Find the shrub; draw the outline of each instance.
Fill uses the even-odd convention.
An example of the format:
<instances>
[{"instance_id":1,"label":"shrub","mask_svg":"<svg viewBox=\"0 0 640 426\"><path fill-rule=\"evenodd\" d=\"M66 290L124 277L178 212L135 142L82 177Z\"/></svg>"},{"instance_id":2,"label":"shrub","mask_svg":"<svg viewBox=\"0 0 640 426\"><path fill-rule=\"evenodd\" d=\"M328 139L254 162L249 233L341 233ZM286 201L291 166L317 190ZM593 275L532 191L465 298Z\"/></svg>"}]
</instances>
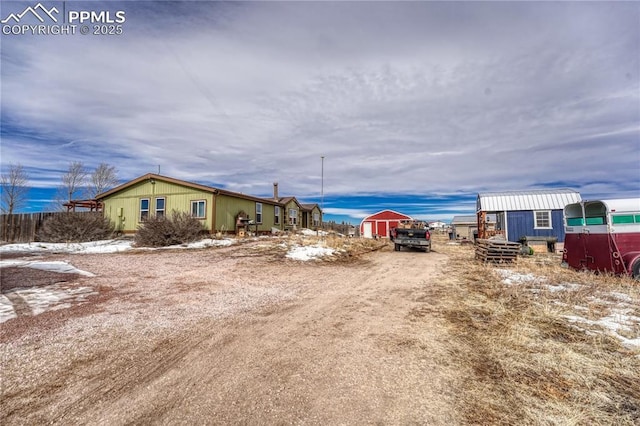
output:
<instances>
[{"instance_id":1,"label":"shrub","mask_svg":"<svg viewBox=\"0 0 640 426\"><path fill-rule=\"evenodd\" d=\"M170 218L164 217L151 217L138 228L134 241L136 246L159 247L186 243L195 241L200 237L204 230L200 221L192 217L187 212L179 212L172 210Z\"/></svg>"},{"instance_id":2,"label":"shrub","mask_svg":"<svg viewBox=\"0 0 640 426\"><path fill-rule=\"evenodd\" d=\"M67 212L53 215L44 222L43 226L38 235L38 240L46 242L80 242L93 241L111 238L114 231L114 227L110 220L98 212Z\"/></svg>"}]
</instances>

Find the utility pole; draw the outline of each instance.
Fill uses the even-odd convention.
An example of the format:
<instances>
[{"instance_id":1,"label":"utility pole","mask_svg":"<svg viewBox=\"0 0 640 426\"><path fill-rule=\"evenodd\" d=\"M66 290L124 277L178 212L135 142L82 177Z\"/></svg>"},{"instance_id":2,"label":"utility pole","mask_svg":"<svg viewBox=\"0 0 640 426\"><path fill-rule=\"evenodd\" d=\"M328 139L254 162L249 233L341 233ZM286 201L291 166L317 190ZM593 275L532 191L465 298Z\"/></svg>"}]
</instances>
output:
<instances>
[{"instance_id":1,"label":"utility pole","mask_svg":"<svg viewBox=\"0 0 640 426\"><path fill-rule=\"evenodd\" d=\"M323 200L324 196L323 189L323 181L324 171L323 173L324 167L324 156L321 156L321 209L323 212Z\"/></svg>"}]
</instances>

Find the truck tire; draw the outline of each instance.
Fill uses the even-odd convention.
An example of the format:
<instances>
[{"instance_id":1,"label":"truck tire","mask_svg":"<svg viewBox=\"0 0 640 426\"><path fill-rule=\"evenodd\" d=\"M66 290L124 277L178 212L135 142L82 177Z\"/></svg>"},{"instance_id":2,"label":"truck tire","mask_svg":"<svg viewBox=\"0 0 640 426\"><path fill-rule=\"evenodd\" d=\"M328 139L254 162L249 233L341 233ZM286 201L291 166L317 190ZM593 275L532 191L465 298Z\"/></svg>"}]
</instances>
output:
<instances>
[{"instance_id":1,"label":"truck tire","mask_svg":"<svg viewBox=\"0 0 640 426\"><path fill-rule=\"evenodd\" d=\"M394 251L400 251L401 249L401 248L400 244L394 244Z\"/></svg>"},{"instance_id":2,"label":"truck tire","mask_svg":"<svg viewBox=\"0 0 640 426\"><path fill-rule=\"evenodd\" d=\"M424 252L427 253L428 253L432 250L430 249L432 248L429 247L425 248Z\"/></svg>"},{"instance_id":3,"label":"truck tire","mask_svg":"<svg viewBox=\"0 0 640 426\"><path fill-rule=\"evenodd\" d=\"M637 258L632 267L632 276L635 280L640 281L640 258Z\"/></svg>"}]
</instances>

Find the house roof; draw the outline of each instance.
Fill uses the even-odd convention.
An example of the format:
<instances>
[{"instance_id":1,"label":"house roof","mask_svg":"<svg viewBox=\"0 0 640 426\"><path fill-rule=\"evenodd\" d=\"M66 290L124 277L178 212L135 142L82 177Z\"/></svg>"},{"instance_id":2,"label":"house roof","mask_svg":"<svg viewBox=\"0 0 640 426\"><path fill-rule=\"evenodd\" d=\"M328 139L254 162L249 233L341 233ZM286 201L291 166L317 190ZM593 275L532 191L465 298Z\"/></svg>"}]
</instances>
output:
<instances>
[{"instance_id":1,"label":"house roof","mask_svg":"<svg viewBox=\"0 0 640 426\"><path fill-rule=\"evenodd\" d=\"M554 210L563 209L568 204L581 201L580 193L572 189L562 188L563 189L545 190L513 191L485 193L478 194L477 203L477 211L511 211L534 210Z\"/></svg>"},{"instance_id":2,"label":"house roof","mask_svg":"<svg viewBox=\"0 0 640 426\"><path fill-rule=\"evenodd\" d=\"M318 209L320 209L318 205L317 203L312 203L314 204L300 204L301 208L306 211L311 211L316 207L318 207Z\"/></svg>"},{"instance_id":3,"label":"house roof","mask_svg":"<svg viewBox=\"0 0 640 426\"><path fill-rule=\"evenodd\" d=\"M284 206L289 203L293 201L300 209L300 210L304 210L301 203L294 197L282 197L277 200Z\"/></svg>"},{"instance_id":4,"label":"house roof","mask_svg":"<svg viewBox=\"0 0 640 426\"><path fill-rule=\"evenodd\" d=\"M171 183L216 194L220 194L269 204L279 205L284 204L273 199L256 197L248 195L208 186L160 175L152 173L149 173L144 175L118 186L110 190L96 196L96 200L102 200L110 196L139 183L149 180L157 180Z\"/></svg>"},{"instance_id":5,"label":"house roof","mask_svg":"<svg viewBox=\"0 0 640 426\"><path fill-rule=\"evenodd\" d=\"M463 215L465 216L457 215L459 216L454 216L451 222L451 224L458 224L473 223L477 223L477 217L474 215Z\"/></svg>"},{"instance_id":6,"label":"house roof","mask_svg":"<svg viewBox=\"0 0 640 426\"><path fill-rule=\"evenodd\" d=\"M282 204L286 204L293 200L299 205L301 204L294 198L296 197L280 197L279 199L278 197L278 202L280 202Z\"/></svg>"},{"instance_id":7,"label":"house roof","mask_svg":"<svg viewBox=\"0 0 640 426\"><path fill-rule=\"evenodd\" d=\"M452 225L459 224L459 225L464 224L477 224L477 220L478 220L476 215L458 215L454 216L451 222ZM487 214L487 218L488 222L496 222L496 214Z\"/></svg>"}]
</instances>

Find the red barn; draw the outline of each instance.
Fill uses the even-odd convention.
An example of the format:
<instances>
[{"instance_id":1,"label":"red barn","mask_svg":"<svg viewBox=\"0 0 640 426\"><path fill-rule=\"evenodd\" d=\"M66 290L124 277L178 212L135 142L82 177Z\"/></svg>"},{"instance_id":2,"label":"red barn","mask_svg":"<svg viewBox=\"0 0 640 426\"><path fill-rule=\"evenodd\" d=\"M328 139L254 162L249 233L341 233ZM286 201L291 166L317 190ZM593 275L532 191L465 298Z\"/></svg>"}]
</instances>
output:
<instances>
[{"instance_id":1,"label":"red barn","mask_svg":"<svg viewBox=\"0 0 640 426\"><path fill-rule=\"evenodd\" d=\"M368 216L363 219L360 225L360 235L366 238L389 238L389 232L390 228L398 227L397 226L400 220L413 220L413 218L407 215L390 210L384 210Z\"/></svg>"}]
</instances>

